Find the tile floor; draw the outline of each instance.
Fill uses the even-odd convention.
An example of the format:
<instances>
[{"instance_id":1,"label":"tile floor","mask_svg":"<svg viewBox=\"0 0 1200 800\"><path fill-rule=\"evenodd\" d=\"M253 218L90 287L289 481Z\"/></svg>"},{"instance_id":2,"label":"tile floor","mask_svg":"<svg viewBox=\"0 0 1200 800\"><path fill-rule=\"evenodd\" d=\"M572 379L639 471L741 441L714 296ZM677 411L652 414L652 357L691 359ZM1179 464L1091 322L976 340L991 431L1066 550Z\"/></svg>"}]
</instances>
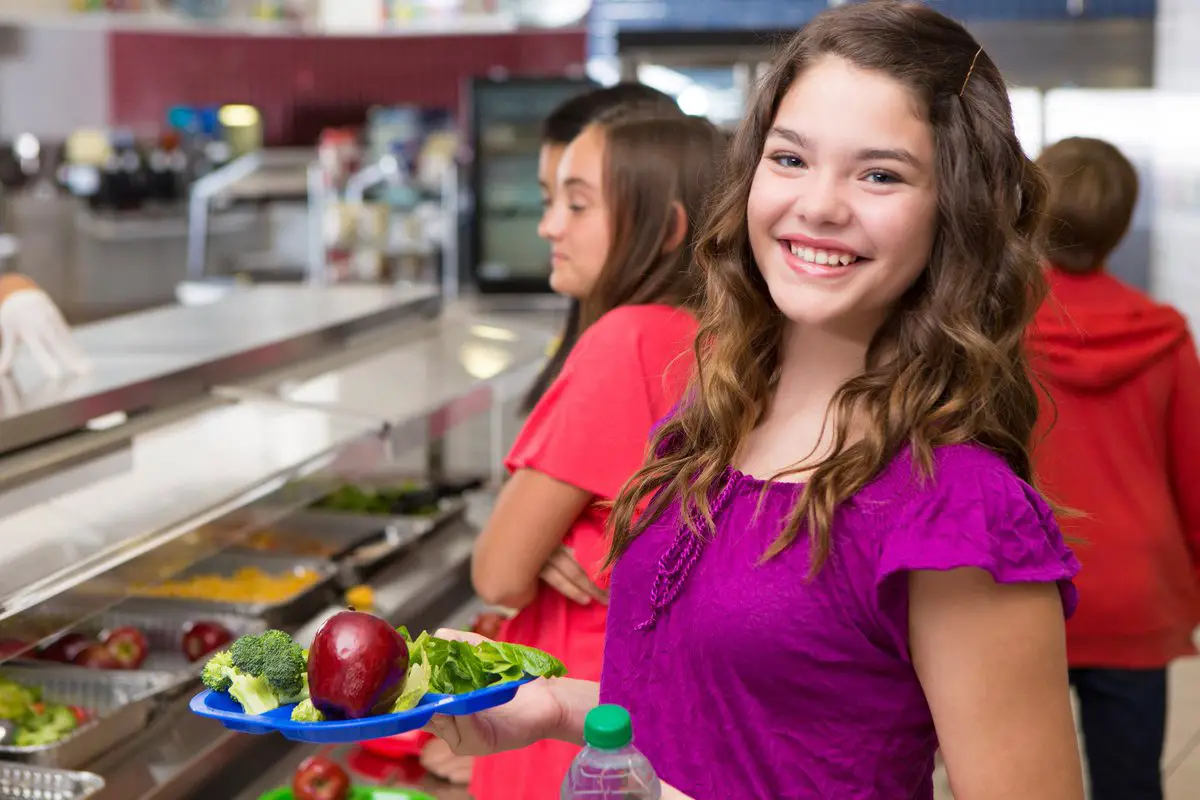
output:
<instances>
[{"instance_id":1,"label":"tile floor","mask_svg":"<svg viewBox=\"0 0 1200 800\"><path fill-rule=\"evenodd\" d=\"M1163 764L1166 800L1195 800L1200 797L1200 657L1178 661L1173 667L1170 678L1170 708ZM938 771L936 800L953 800L944 771ZM1200 631L1196 639L1200 645Z\"/></svg>"}]
</instances>

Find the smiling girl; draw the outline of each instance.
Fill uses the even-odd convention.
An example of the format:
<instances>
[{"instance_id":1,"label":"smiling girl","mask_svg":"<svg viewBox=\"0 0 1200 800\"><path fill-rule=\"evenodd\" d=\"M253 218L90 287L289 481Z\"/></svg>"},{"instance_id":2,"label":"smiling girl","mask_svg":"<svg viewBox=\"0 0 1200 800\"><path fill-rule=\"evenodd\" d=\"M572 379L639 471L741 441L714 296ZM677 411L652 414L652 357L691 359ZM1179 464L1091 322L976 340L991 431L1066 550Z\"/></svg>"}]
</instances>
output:
<instances>
[{"instance_id":1,"label":"smiling girl","mask_svg":"<svg viewBox=\"0 0 1200 800\"><path fill-rule=\"evenodd\" d=\"M728 156L728 181L695 245L705 290L696 343L698 371L679 409L656 429L650 457L614 503L610 609L601 686L567 679L529 683L510 706L459 721L436 717L433 728L461 750L517 747L541 735L578 741L585 712L600 699L630 709L638 743L676 797L830 800L930 800L938 746L959 800L1081 800L1082 780L1067 683L1063 620L1076 604L1072 580L1078 569L1047 504L1033 487L1027 447L1039 408L1021 344L1044 288L1034 238L1046 189L1015 136L1006 87L996 66L964 27L921 4L887 1L846 5L819 15L792 40L762 81Z\"/></svg>"}]
</instances>

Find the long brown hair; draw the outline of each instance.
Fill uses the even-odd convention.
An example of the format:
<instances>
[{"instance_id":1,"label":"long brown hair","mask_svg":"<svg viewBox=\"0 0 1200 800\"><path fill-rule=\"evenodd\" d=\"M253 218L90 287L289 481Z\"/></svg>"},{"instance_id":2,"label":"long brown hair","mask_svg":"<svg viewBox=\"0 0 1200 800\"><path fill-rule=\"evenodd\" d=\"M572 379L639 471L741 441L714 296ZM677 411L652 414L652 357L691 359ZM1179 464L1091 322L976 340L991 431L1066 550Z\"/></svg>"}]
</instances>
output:
<instances>
[{"instance_id":1,"label":"long brown hair","mask_svg":"<svg viewBox=\"0 0 1200 800\"><path fill-rule=\"evenodd\" d=\"M635 82L623 82L612 86L595 89L568 99L551 112L543 123L542 145L568 146L588 125L598 121L612 122L624 118L680 118L685 115L672 97L654 88ZM582 332L580 300L571 298L555 352L548 359L522 400L521 409L523 413L529 413L556 379Z\"/></svg>"},{"instance_id":2,"label":"long brown hair","mask_svg":"<svg viewBox=\"0 0 1200 800\"><path fill-rule=\"evenodd\" d=\"M694 237L691 232L716 181L725 148L718 130L706 120L690 117L674 118L625 118L593 124L605 138L603 197L609 211L612 244L594 287L581 302L579 330L584 331L604 314L618 306L655 303L689 307L698 303L698 282L692 266ZM679 230L681 212L685 230Z\"/></svg>"},{"instance_id":3,"label":"long brown hair","mask_svg":"<svg viewBox=\"0 0 1200 800\"><path fill-rule=\"evenodd\" d=\"M703 277L704 297L696 343L697 374L679 412L656 431L647 461L616 499L611 517L613 536L610 564L676 499L694 536L714 529L709 499L748 434L759 424L778 380L785 318L773 303L751 253L747 227L747 203L757 165L781 101L800 73L822 56L839 57L862 69L886 74L910 89L934 130L939 224L927 269L896 305L868 348L865 372L842 385L829 407L834 447L809 476L793 514L763 558L779 554L805 530L811 541L811 578L831 553L831 529L836 508L876 477L909 444L920 472L930 474L934 446L974 441L999 453L1022 479L1032 481L1028 444L1039 407L1022 350L1023 333L1045 291L1034 239L1046 191L1040 173L1024 154L1015 133L1006 86L995 64L961 25L919 3L888 1L847 5L820 14L790 41L763 79L729 150L727 180L698 236L694 260ZM864 437L853 441L849 425L856 419L869 422ZM637 507L652 496L650 506L635 520Z\"/></svg>"}]
</instances>

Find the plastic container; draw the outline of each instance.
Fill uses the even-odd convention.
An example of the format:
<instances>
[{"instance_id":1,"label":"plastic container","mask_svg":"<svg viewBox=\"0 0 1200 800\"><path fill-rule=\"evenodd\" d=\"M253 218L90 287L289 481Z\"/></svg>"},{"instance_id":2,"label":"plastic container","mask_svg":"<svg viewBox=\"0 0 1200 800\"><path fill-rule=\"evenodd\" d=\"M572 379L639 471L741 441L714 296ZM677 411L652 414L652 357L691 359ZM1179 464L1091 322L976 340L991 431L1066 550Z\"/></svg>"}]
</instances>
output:
<instances>
[{"instance_id":1,"label":"plastic container","mask_svg":"<svg viewBox=\"0 0 1200 800\"><path fill-rule=\"evenodd\" d=\"M659 800L661 796L661 784L648 760L632 744L633 734L630 716L624 708L614 705L602 705L590 711L586 717L584 735L586 746L574 760L562 785L561 800Z\"/></svg>"},{"instance_id":2,"label":"plastic container","mask_svg":"<svg viewBox=\"0 0 1200 800\"><path fill-rule=\"evenodd\" d=\"M514 698L520 686L534 679L527 678L459 695L426 694L415 708L399 713L369 717L362 719L303 723L293 722L290 716L296 704L289 704L260 715L245 714L239 704L226 693L206 690L193 697L189 705L192 712L218 721L228 729L244 733L259 735L277 732L294 741L329 744L344 744L384 738L420 729L428 723L435 713L452 716L472 714L507 703Z\"/></svg>"}]
</instances>

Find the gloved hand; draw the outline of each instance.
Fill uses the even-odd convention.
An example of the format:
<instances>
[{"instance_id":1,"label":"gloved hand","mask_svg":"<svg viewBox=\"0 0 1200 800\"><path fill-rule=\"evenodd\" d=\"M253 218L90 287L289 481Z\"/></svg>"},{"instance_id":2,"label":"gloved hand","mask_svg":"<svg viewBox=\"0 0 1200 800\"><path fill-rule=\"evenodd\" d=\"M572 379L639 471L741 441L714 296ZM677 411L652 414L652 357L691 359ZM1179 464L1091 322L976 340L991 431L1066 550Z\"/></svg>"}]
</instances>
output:
<instances>
[{"instance_id":1,"label":"gloved hand","mask_svg":"<svg viewBox=\"0 0 1200 800\"><path fill-rule=\"evenodd\" d=\"M74 341L70 328L54 303L34 282L21 275L12 274L0 277L0 377L10 372L20 345L26 346L43 374L51 378L61 377L65 373L81 374L91 369L87 357Z\"/></svg>"}]
</instances>

